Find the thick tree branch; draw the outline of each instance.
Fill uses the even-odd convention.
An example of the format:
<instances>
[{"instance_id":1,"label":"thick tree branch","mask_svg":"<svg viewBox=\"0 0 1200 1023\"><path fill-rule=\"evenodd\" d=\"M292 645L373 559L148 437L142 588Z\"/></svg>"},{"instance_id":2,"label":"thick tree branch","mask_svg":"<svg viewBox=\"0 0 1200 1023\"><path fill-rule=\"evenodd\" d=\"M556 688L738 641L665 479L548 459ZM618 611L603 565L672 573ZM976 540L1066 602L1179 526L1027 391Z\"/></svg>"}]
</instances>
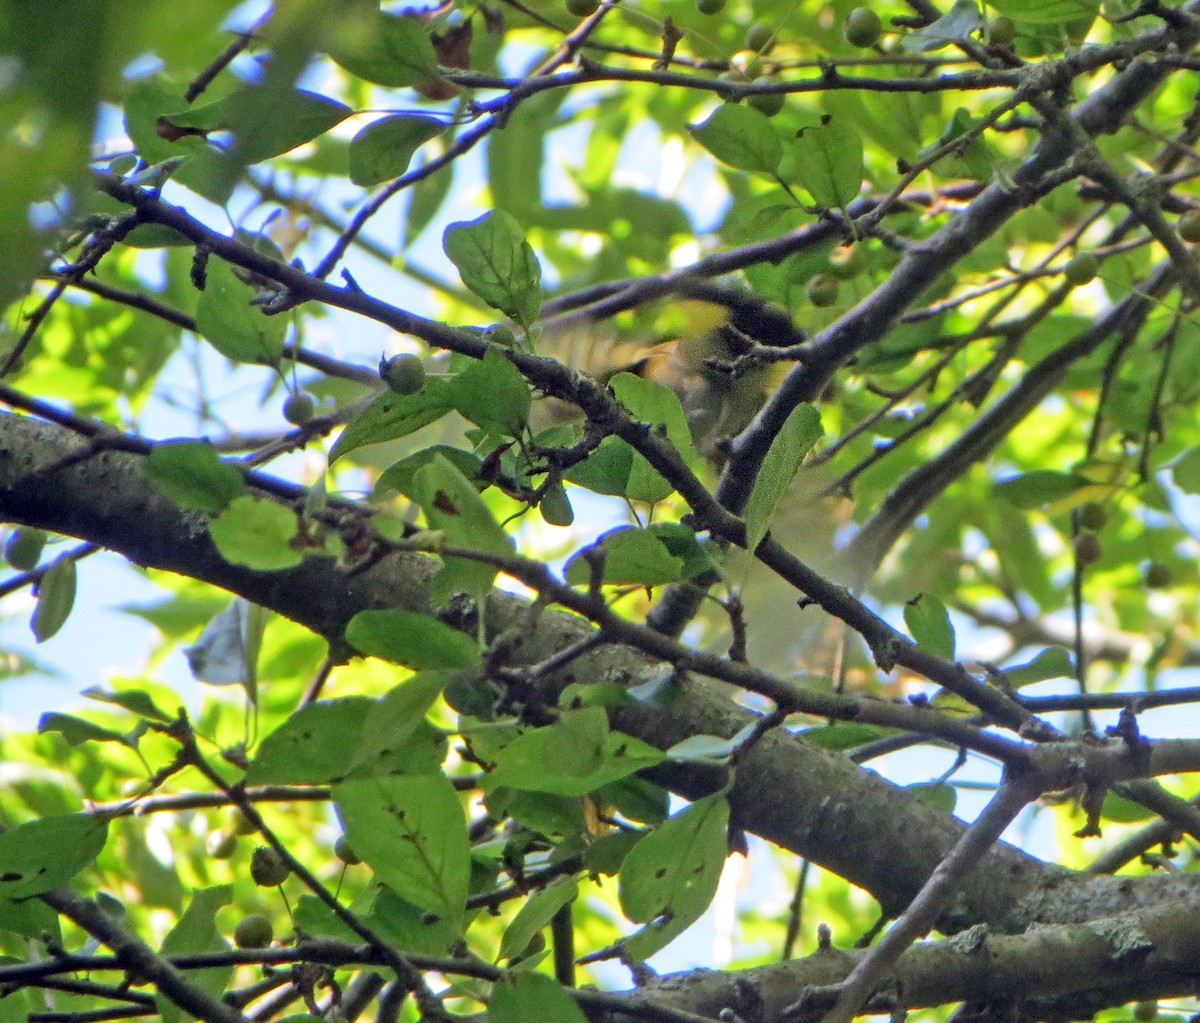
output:
<instances>
[{"instance_id":1,"label":"thick tree branch","mask_svg":"<svg viewBox=\"0 0 1200 1023\"><path fill-rule=\"evenodd\" d=\"M205 515L181 511L158 494L141 473L138 456L108 450L46 478L37 471L75 449L79 441L64 429L15 415L0 415L0 519L39 526L99 543L135 561L210 582L304 624L342 650L345 625L360 609L390 607L431 614L427 588L437 563L418 554L393 553L360 574L348 575L329 558L311 558L296 568L267 574L224 562L208 537ZM730 798L737 825L825 866L873 893L889 914L902 911L963 832L959 822L847 760L774 729L755 745L739 768ZM1006 930L1022 930L1034 921L1076 921L1150 904L1197 903L1197 878L1187 875L1129 879L1085 878L1043 864L1006 845L996 844L965 882L959 897L938 922L950 931L981 922ZM663 748L694 734L732 735L755 717L732 702L725 687L693 677L667 710L638 702L612 709L613 726ZM623 646L604 646L571 662L553 681L557 686L600 679L636 682L659 663ZM592 627L575 615L547 612L527 635L519 656L535 664L590 635ZM510 595L495 592L488 605L488 625L498 631L528 620L525 603ZM711 773L675 766L660 773L662 782L692 798L712 790ZM1072 745L1053 743L1036 752L1047 777L1065 777L1072 769ZM1119 749L1100 750L1095 769L1117 778L1131 776ZM1163 748L1163 770L1186 768L1196 757L1190 744ZM886 842L879 836L879 821L888 821Z\"/></svg>"}]
</instances>

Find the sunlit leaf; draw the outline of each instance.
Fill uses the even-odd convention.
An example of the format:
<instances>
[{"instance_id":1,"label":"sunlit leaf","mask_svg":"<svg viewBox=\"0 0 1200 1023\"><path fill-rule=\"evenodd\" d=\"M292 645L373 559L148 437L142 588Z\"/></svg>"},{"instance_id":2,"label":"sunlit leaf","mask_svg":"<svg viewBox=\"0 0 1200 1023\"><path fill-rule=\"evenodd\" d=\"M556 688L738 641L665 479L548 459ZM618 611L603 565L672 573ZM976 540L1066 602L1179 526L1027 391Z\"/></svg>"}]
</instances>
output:
<instances>
[{"instance_id":1,"label":"sunlit leaf","mask_svg":"<svg viewBox=\"0 0 1200 1023\"><path fill-rule=\"evenodd\" d=\"M466 822L456 793L448 778L439 774L396 778L379 778L342 783L334 787L333 798L351 847L375 871L378 878L396 891L401 897L438 916L450 920L462 919L470 874L470 854Z\"/></svg>"},{"instance_id":2,"label":"sunlit leaf","mask_svg":"<svg viewBox=\"0 0 1200 1023\"><path fill-rule=\"evenodd\" d=\"M452 223L443 234L443 249L458 270L467 288L491 305L526 326L536 319L542 303L541 270L539 263L518 222L504 210L495 210L473 221Z\"/></svg>"},{"instance_id":3,"label":"sunlit leaf","mask_svg":"<svg viewBox=\"0 0 1200 1023\"><path fill-rule=\"evenodd\" d=\"M42 893L65 883L95 859L106 843L108 821L93 814L75 814L66 816L45 817L22 824L0 833L0 899L22 899Z\"/></svg>"},{"instance_id":4,"label":"sunlit leaf","mask_svg":"<svg viewBox=\"0 0 1200 1023\"><path fill-rule=\"evenodd\" d=\"M738 104L725 103L718 107L706 121L690 128L692 136L706 149L723 162L737 169L773 175L783 154L783 145L778 133L766 115L751 107Z\"/></svg>"}]
</instances>

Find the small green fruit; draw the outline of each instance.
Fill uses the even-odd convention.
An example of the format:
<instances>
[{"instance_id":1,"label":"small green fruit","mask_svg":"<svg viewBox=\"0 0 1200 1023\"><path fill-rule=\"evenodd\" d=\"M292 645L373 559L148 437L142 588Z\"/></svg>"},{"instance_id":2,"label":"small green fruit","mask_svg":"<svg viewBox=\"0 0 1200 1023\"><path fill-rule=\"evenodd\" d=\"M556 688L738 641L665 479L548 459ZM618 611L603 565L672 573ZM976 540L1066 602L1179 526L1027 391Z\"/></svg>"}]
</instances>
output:
<instances>
[{"instance_id":1,"label":"small green fruit","mask_svg":"<svg viewBox=\"0 0 1200 1023\"><path fill-rule=\"evenodd\" d=\"M1099 531L1106 525L1108 518L1107 512L1099 502L1089 501L1080 508L1078 514L1078 522L1081 527L1093 532Z\"/></svg>"},{"instance_id":2,"label":"small green fruit","mask_svg":"<svg viewBox=\"0 0 1200 1023\"><path fill-rule=\"evenodd\" d=\"M283 417L289 423L296 426L302 426L311 420L315 411L315 402L312 396L301 390L288 395L283 406Z\"/></svg>"},{"instance_id":3,"label":"small green fruit","mask_svg":"<svg viewBox=\"0 0 1200 1023\"><path fill-rule=\"evenodd\" d=\"M726 4L726 0L696 0L697 9L700 13L708 15L714 15L721 12L724 8Z\"/></svg>"},{"instance_id":4,"label":"small green fruit","mask_svg":"<svg viewBox=\"0 0 1200 1023\"><path fill-rule=\"evenodd\" d=\"M255 883L262 887L275 887L283 883L290 874L290 870L276 851L268 846L259 846L253 851L250 868L252 877Z\"/></svg>"},{"instance_id":5,"label":"small green fruit","mask_svg":"<svg viewBox=\"0 0 1200 1023\"><path fill-rule=\"evenodd\" d=\"M232 857L236 849L237 843L236 837L232 832L221 829L213 830L208 836L206 843L206 850L209 857L216 860L226 860Z\"/></svg>"},{"instance_id":6,"label":"small green fruit","mask_svg":"<svg viewBox=\"0 0 1200 1023\"><path fill-rule=\"evenodd\" d=\"M837 280L829 274L819 273L810 278L806 285L806 294L808 299L815 307L829 307L837 302L839 286Z\"/></svg>"},{"instance_id":7,"label":"small green fruit","mask_svg":"<svg viewBox=\"0 0 1200 1023\"><path fill-rule=\"evenodd\" d=\"M1152 1000L1146 1000L1135 1003L1132 1012L1133 1018L1141 1023L1149 1023L1157 1017L1158 1013L1158 1007L1156 1002Z\"/></svg>"},{"instance_id":8,"label":"small green fruit","mask_svg":"<svg viewBox=\"0 0 1200 1023\"><path fill-rule=\"evenodd\" d=\"M594 13L598 9L599 5L598 0L566 0L566 7L569 13L576 17L586 17Z\"/></svg>"},{"instance_id":9,"label":"small green fruit","mask_svg":"<svg viewBox=\"0 0 1200 1023\"><path fill-rule=\"evenodd\" d=\"M747 104L768 117L773 117L783 110L786 98L784 93L761 93L748 96Z\"/></svg>"},{"instance_id":10,"label":"small green fruit","mask_svg":"<svg viewBox=\"0 0 1200 1023\"><path fill-rule=\"evenodd\" d=\"M754 23L747 31L745 39L745 49L763 55L769 54L776 44L777 38L773 30L768 25L761 23Z\"/></svg>"},{"instance_id":11,"label":"small green fruit","mask_svg":"<svg viewBox=\"0 0 1200 1023\"><path fill-rule=\"evenodd\" d=\"M986 41L992 46L1007 47L1014 41L1016 34L1016 25L1010 18L999 16L990 20L987 29Z\"/></svg>"},{"instance_id":12,"label":"small green fruit","mask_svg":"<svg viewBox=\"0 0 1200 1023\"><path fill-rule=\"evenodd\" d=\"M235 835L242 836L246 836L256 833L257 829L253 822L239 809L235 807L230 810L228 826Z\"/></svg>"},{"instance_id":13,"label":"small green fruit","mask_svg":"<svg viewBox=\"0 0 1200 1023\"><path fill-rule=\"evenodd\" d=\"M1190 209L1179 217L1177 224L1177 230L1181 239L1189 243L1200 242L1200 210Z\"/></svg>"},{"instance_id":14,"label":"small green fruit","mask_svg":"<svg viewBox=\"0 0 1200 1023\"><path fill-rule=\"evenodd\" d=\"M1097 537L1091 533L1079 534L1075 541L1074 551L1077 564L1082 567L1093 564L1100 560L1103 550L1101 543Z\"/></svg>"},{"instance_id":15,"label":"small green fruit","mask_svg":"<svg viewBox=\"0 0 1200 1023\"><path fill-rule=\"evenodd\" d=\"M392 392L402 395L413 394L420 390L425 380L425 368L419 357L410 353L403 353L388 359L381 359L379 366L379 374Z\"/></svg>"},{"instance_id":16,"label":"small green fruit","mask_svg":"<svg viewBox=\"0 0 1200 1023\"><path fill-rule=\"evenodd\" d=\"M539 504L539 509L544 520L551 525L563 527L570 526L574 520L573 510L563 485L559 483L547 489L543 495Z\"/></svg>"},{"instance_id":17,"label":"small green fruit","mask_svg":"<svg viewBox=\"0 0 1200 1023\"><path fill-rule=\"evenodd\" d=\"M338 858L348 865L356 865L362 862L350 845L345 835L340 835L335 842L333 851Z\"/></svg>"},{"instance_id":18,"label":"small green fruit","mask_svg":"<svg viewBox=\"0 0 1200 1023\"><path fill-rule=\"evenodd\" d=\"M20 571L29 571L36 568L47 540L47 534L44 530L28 527L20 527L10 534L5 546L4 553L5 560L11 567Z\"/></svg>"},{"instance_id":19,"label":"small green fruit","mask_svg":"<svg viewBox=\"0 0 1200 1023\"><path fill-rule=\"evenodd\" d=\"M877 14L869 8L859 6L848 13L844 25L844 34L848 42L857 47L868 48L875 46L879 41L883 32L882 22Z\"/></svg>"},{"instance_id":20,"label":"small green fruit","mask_svg":"<svg viewBox=\"0 0 1200 1023\"><path fill-rule=\"evenodd\" d=\"M234 932L234 940L237 947L245 949L257 949L269 946L273 938L273 927L270 921L261 914L254 913L246 916L236 925Z\"/></svg>"},{"instance_id":21,"label":"small green fruit","mask_svg":"<svg viewBox=\"0 0 1200 1023\"><path fill-rule=\"evenodd\" d=\"M1158 562L1151 562L1146 569L1144 578L1147 588L1158 589L1169 587L1173 581L1173 575L1169 566Z\"/></svg>"},{"instance_id":22,"label":"small green fruit","mask_svg":"<svg viewBox=\"0 0 1200 1023\"><path fill-rule=\"evenodd\" d=\"M1080 253L1071 259L1065 266L1063 271L1066 282L1075 286L1087 284L1096 277L1099 267L1099 261L1093 253Z\"/></svg>"}]
</instances>

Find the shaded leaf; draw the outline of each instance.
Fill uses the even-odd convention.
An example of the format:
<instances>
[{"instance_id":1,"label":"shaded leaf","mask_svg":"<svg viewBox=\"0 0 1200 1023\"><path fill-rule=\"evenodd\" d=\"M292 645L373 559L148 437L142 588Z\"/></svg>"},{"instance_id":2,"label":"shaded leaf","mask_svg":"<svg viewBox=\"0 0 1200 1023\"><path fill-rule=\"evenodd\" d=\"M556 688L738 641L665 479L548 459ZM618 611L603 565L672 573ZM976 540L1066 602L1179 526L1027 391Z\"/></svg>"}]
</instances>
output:
<instances>
[{"instance_id":1,"label":"shaded leaf","mask_svg":"<svg viewBox=\"0 0 1200 1023\"><path fill-rule=\"evenodd\" d=\"M574 901L578 894L578 885L573 877L559 877L541 890L531 894L507 927L502 938L499 953L502 958L513 958L522 954L536 934L548 925L558 910Z\"/></svg>"},{"instance_id":2,"label":"shaded leaf","mask_svg":"<svg viewBox=\"0 0 1200 1023\"><path fill-rule=\"evenodd\" d=\"M407 115L396 115L376 120L358 132L349 144L349 171L351 180L358 185L371 186L404 174L419 147L445 130L445 123L435 118Z\"/></svg>"},{"instance_id":3,"label":"shaded leaf","mask_svg":"<svg viewBox=\"0 0 1200 1023\"><path fill-rule=\"evenodd\" d=\"M1037 470L997 481L993 487L995 493L1018 508L1027 509L1044 506L1069 496L1086 487L1093 486L1092 481L1080 475L1052 470Z\"/></svg>"},{"instance_id":4,"label":"shaded leaf","mask_svg":"<svg viewBox=\"0 0 1200 1023\"><path fill-rule=\"evenodd\" d=\"M157 443L143 463L144 471L154 486L178 506L216 513L223 510L233 499L246 490L245 479L237 467L221 460L214 447L207 441L185 441Z\"/></svg>"},{"instance_id":5,"label":"shaded leaf","mask_svg":"<svg viewBox=\"0 0 1200 1023\"><path fill-rule=\"evenodd\" d=\"M493 985L488 1004L488 1019L494 1023L528 1023L535 1020L539 1023L587 1023L586 1018L576 1002L559 982L546 975L530 971L503 974Z\"/></svg>"},{"instance_id":6,"label":"shaded leaf","mask_svg":"<svg viewBox=\"0 0 1200 1023\"><path fill-rule=\"evenodd\" d=\"M356 19L343 26L334 36L335 42L328 52L335 61L353 74L375 84L390 87L413 86L429 80L440 78L437 55L428 31L419 19L411 16L380 13L373 19Z\"/></svg>"},{"instance_id":7,"label":"shaded leaf","mask_svg":"<svg viewBox=\"0 0 1200 1023\"><path fill-rule=\"evenodd\" d=\"M819 411L814 406L802 403L792 411L772 442L755 482L745 512L747 540L746 549L753 552L765 536L778 503L797 473L806 455L823 433Z\"/></svg>"},{"instance_id":8,"label":"shaded leaf","mask_svg":"<svg viewBox=\"0 0 1200 1023\"><path fill-rule=\"evenodd\" d=\"M208 260L205 286L196 309L196 329L225 357L237 362L277 364L282 356L287 319L281 316L268 317L255 303L257 291L238 277L231 265L215 256Z\"/></svg>"},{"instance_id":9,"label":"shaded leaf","mask_svg":"<svg viewBox=\"0 0 1200 1023\"><path fill-rule=\"evenodd\" d=\"M55 560L44 572L36 588L37 603L31 621L31 627L38 643L43 642L55 635L65 623L73 608L76 594L77 563L73 557L64 555Z\"/></svg>"},{"instance_id":10,"label":"shaded leaf","mask_svg":"<svg viewBox=\"0 0 1200 1023\"><path fill-rule=\"evenodd\" d=\"M528 730L497 752L494 768L484 776L483 787L488 793L503 787L568 796L579 796L663 761L666 755L634 737L609 731L606 712L600 706L563 712L554 724Z\"/></svg>"},{"instance_id":11,"label":"shaded leaf","mask_svg":"<svg viewBox=\"0 0 1200 1023\"><path fill-rule=\"evenodd\" d=\"M324 784L346 777L350 763L349 750L353 749L374 702L366 697L350 697L341 699L316 701L300 708L280 726L264 738L246 774L246 784Z\"/></svg>"},{"instance_id":12,"label":"shaded leaf","mask_svg":"<svg viewBox=\"0 0 1200 1023\"><path fill-rule=\"evenodd\" d=\"M48 712L41 715L38 724L38 733L59 732L70 746L76 746L88 741L115 742L124 745L132 745L124 734L103 727L73 715L56 712Z\"/></svg>"}]
</instances>

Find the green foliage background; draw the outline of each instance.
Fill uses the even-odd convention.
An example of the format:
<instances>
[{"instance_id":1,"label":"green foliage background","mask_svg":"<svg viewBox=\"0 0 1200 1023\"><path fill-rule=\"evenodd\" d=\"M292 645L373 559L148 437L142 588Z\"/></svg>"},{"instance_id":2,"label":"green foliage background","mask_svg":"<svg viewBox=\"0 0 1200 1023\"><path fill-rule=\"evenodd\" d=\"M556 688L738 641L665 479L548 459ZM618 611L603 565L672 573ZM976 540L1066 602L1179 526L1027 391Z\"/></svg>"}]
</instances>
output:
<instances>
[{"instance_id":1,"label":"green foliage background","mask_svg":"<svg viewBox=\"0 0 1200 1023\"><path fill-rule=\"evenodd\" d=\"M25 627L51 650L94 558L126 557L162 594L129 610L157 630L150 663L43 715L37 733L0 736L0 1021L118 1019L442 1018L486 1010L491 1019L839 1019L893 1009L1025 1019L1124 1018L1128 1002L1191 998L1195 907L1194 713L1149 712L1192 702L1183 671L1198 664L1195 494L1200 493L1196 57L1200 12L1189 5L1047 0L882 5L879 43L855 47L843 32L853 4L734 0L706 15L689 0L607 0L585 15L546 0L409 10L368 0L186 5L78 0L46 12L0 3L0 330L0 521L8 523L1 680L38 672ZM747 857L751 898L717 900L728 947L696 938L731 855ZM950 935L979 926L1014 965L962 980ZM894 788L860 765L902 748L937 749ZM179 711L167 659L182 650L203 688L191 716ZM1025 807L1042 838L1035 859L994 840ZM234 925L251 912L273 921L271 948L233 950ZM653 981L644 964L669 946L676 959L721 970ZM1060 975L1046 977L1027 938L1061 929ZM265 847L288 865L283 885L255 883ZM962 793L989 806L969 832L952 815ZM1096 954L1088 931L1138 939ZM418 356L389 381L387 357Z\"/></svg>"}]
</instances>

